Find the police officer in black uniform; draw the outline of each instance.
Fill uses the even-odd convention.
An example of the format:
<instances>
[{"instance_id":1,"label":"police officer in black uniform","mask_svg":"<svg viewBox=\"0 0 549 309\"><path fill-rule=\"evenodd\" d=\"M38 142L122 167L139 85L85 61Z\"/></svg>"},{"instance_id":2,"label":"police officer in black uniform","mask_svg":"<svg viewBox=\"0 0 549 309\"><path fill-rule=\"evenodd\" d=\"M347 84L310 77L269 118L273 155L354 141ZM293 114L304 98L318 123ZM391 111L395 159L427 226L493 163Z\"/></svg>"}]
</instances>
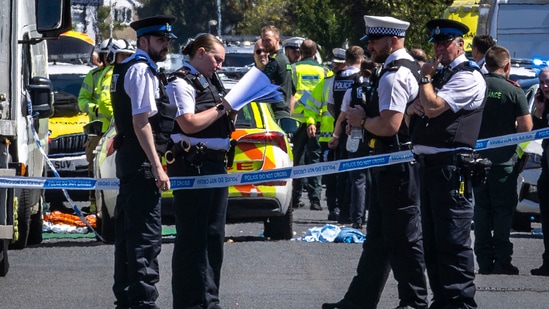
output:
<instances>
[{"instance_id":1,"label":"police officer in black uniform","mask_svg":"<svg viewBox=\"0 0 549 309\"><path fill-rule=\"evenodd\" d=\"M211 34L201 34L183 49L183 54L188 55L190 59L170 77L167 90L171 103L177 106L177 132L171 136L176 146L167 153L168 165L168 173L170 177L226 174L226 157L230 147L230 135L233 130L234 113L229 113L231 106L222 97L225 91L221 81L217 78L216 71L220 69L225 58L225 48L221 41ZM176 237L172 260L172 282L173 308L219 308L219 290L223 251L228 193L228 187L181 190L174 191L174 206L176 221Z\"/></svg>"},{"instance_id":2,"label":"police officer in black uniform","mask_svg":"<svg viewBox=\"0 0 549 309\"><path fill-rule=\"evenodd\" d=\"M433 43L436 60L430 60L422 66L418 101L414 101L406 110L406 115L413 115L410 123L413 151L420 166L421 206L425 259L430 284L433 294L433 302L429 308L476 308L474 277L474 255L471 246L471 222L473 217L472 179L468 171L481 124L486 88L486 84L477 64L467 59L464 53L464 42L462 36L469 31L467 26L457 21L441 19L434 19L426 24ZM439 63L446 67L435 75Z\"/></svg>"},{"instance_id":3,"label":"police officer in black uniform","mask_svg":"<svg viewBox=\"0 0 549 309\"><path fill-rule=\"evenodd\" d=\"M328 110L335 119L333 136L329 143L329 147L335 151L335 160L342 160L348 158L348 153L345 146L347 141L346 127L347 123L346 119L340 117L342 104L345 93L352 85L362 83L360 70L361 64L364 58L364 51L362 47L358 46L351 46L345 52L345 60L346 68L336 73L334 77L333 85L330 90L328 96ZM337 198L337 206L340 210L338 217L338 223L343 224L352 224L350 211L351 197L351 187L349 173L337 173Z\"/></svg>"},{"instance_id":4,"label":"police officer in black uniform","mask_svg":"<svg viewBox=\"0 0 549 309\"><path fill-rule=\"evenodd\" d=\"M427 286L424 274L425 268L423 253L420 210L419 205L419 191L415 180L416 169L413 163L403 163L372 169L372 185L369 191L371 193L367 226L367 238L363 245L363 251L357 267L357 273L353 279L343 300L337 303L323 304L322 309L339 309L376 308L391 269L398 284L399 308L427 308ZM410 24L392 17L365 16L368 45L374 62L383 63L383 68L379 75L371 77L371 89L364 89L366 96L365 107L357 106L347 111L347 120L351 126L365 128L368 143L373 149L373 154L379 154L395 152L406 149L409 138L404 119L404 113L407 104L416 98L418 90L418 78L419 66L404 48L405 33Z\"/></svg>"},{"instance_id":5,"label":"police officer in black uniform","mask_svg":"<svg viewBox=\"0 0 549 309\"><path fill-rule=\"evenodd\" d=\"M137 32L137 51L122 63L115 66L111 86L111 95L114 117L117 128L117 134L115 138L116 160L116 174L120 181L120 187L115 208L116 233L115 242L115 269L113 290L115 295L117 308L158 308L155 303L159 293L154 285L159 281L159 268L157 258L161 249L161 231L162 233L160 206L161 190L170 190L169 179L163 168L155 146L154 131L148 119L158 112L155 99L159 97L161 83L156 76L156 62L165 60L170 40L177 37L170 30L175 18L171 16L156 16L132 22L130 26Z\"/></svg>"}]
</instances>

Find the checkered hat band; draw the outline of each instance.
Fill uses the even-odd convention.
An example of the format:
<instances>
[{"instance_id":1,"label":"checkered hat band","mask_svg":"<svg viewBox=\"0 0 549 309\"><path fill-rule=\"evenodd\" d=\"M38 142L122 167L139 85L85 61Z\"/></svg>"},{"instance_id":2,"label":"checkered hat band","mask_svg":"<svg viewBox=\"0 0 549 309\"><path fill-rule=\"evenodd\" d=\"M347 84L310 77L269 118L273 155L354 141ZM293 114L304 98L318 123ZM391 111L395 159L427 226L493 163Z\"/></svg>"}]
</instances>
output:
<instances>
[{"instance_id":1,"label":"checkered hat band","mask_svg":"<svg viewBox=\"0 0 549 309\"><path fill-rule=\"evenodd\" d=\"M370 27L369 26L367 35L374 35L393 36L404 37L406 32L406 30L393 28L381 27Z\"/></svg>"}]
</instances>

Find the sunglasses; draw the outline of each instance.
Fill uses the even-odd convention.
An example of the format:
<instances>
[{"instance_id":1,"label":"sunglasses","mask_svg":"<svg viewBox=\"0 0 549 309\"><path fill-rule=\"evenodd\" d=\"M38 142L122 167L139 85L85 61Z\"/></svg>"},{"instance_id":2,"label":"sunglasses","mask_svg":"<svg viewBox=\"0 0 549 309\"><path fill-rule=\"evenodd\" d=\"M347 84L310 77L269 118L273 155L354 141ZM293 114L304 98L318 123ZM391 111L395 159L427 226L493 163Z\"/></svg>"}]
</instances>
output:
<instances>
[{"instance_id":1,"label":"sunglasses","mask_svg":"<svg viewBox=\"0 0 549 309\"><path fill-rule=\"evenodd\" d=\"M265 50L261 49L257 49L255 52L255 54L260 55L261 53L265 53Z\"/></svg>"}]
</instances>

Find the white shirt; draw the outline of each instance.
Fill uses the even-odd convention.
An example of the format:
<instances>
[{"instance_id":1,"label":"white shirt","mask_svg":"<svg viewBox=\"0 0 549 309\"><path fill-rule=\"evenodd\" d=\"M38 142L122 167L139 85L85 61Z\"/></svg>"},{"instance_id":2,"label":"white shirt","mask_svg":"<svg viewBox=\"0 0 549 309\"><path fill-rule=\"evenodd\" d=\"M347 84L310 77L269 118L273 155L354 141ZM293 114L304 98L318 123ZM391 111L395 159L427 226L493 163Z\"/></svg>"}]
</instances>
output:
<instances>
[{"instance_id":1,"label":"white shirt","mask_svg":"<svg viewBox=\"0 0 549 309\"><path fill-rule=\"evenodd\" d=\"M181 78L177 78L170 82L169 82L166 88L170 103L177 106L176 118L185 114L195 114L196 98L196 89L185 80ZM183 134L179 133L171 135L172 140L177 143L184 139L192 145L196 145L202 141L208 149L219 150L228 150L230 147L230 142L229 138L196 138ZM187 62L183 65L189 69L191 74L195 74L199 72Z\"/></svg>"},{"instance_id":2,"label":"white shirt","mask_svg":"<svg viewBox=\"0 0 549 309\"><path fill-rule=\"evenodd\" d=\"M437 96L441 97L450 107L453 112L457 112L461 109L469 110L473 110L480 107L484 99L486 88L486 84L484 78L480 72L476 70L471 71L465 70L460 70L452 76L450 80L441 89L436 92ZM413 145L413 152L416 154L433 154L455 150L454 148L450 149L446 148L440 148L422 145ZM451 69L463 62L468 61L465 55L461 55L455 59L450 65ZM460 147L459 149L470 149L466 147Z\"/></svg>"},{"instance_id":3,"label":"white shirt","mask_svg":"<svg viewBox=\"0 0 549 309\"><path fill-rule=\"evenodd\" d=\"M407 103L416 98L419 90L419 86L417 80L409 68L401 65L397 71L389 71L382 75L378 85L379 105L379 111L390 110L404 113L406 108ZM389 55L384 63L384 68L393 61L400 59L406 59L414 61L413 57L403 48L402 48Z\"/></svg>"},{"instance_id":4,"label":"white shirt","mask_svg":"<svg viewBox=\"0 0 549 309\"><path fill-rule=\"evenodd\" d=\"M157 107L155 98L159 98L159 82L147 63L142 62L138 62L129 68L124 77L124 89L131 99L132 111L132 115L140 114L147 112L149 117L154 116L157 112ZM146 52L140 49L137 49L136 53L124 60L126 62L133 60L136 56L146 58L149 63L154 64Z\"/></svg>"},{"instance_id":5,"label":"white shirt","mask_svg":"<svg viewBox=\"0 0 549 309\"><path fill-rule=\"evenodd\" d=\"M450 80L439 90L435 93L440 97L449 105L453 112L457 112L461 109L470 110L474 110L481 106L484 99L486 86L484 78L480 72L476 70L471 71L467 70L460 70L452 76ZM449 67L453 68L465 61L469 61L463 53L451 63Z\"/></svg>"}]
</instances>

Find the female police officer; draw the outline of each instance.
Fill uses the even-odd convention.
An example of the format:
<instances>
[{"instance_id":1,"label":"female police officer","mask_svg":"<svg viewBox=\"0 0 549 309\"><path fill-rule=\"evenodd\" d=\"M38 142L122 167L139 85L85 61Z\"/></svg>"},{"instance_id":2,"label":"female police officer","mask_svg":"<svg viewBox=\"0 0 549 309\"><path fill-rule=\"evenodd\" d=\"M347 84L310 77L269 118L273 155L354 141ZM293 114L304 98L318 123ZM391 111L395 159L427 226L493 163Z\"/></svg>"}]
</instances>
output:
<instances>
[{"instance_id":1,"label":"female police officer","mask_svg":"<svg viewBox=\"0 0 549 309\"><path fill-rule=\"evenodd\" d=\"M228 114L231 107L227 102L222 100L224 89L214 72L221 68L225 55L225 48L217 38L209 34L201 34L183 49L183 54L191 57L179 70L173 73L167 88L167 92L172 104L176 104L178 111L176 117L179 133L171 135L175 145L173 149L174 161L168 165L168 174L172 176L188 176L220 174L226 174L225 157L230 146L229 139L232 127ZM172 280L173 308L218 308L220 275L223 255L224 231L228 191L226 187L174 191L174 205L176 221L176 237L172 260Z\"/></svg>"}]
</instances>

